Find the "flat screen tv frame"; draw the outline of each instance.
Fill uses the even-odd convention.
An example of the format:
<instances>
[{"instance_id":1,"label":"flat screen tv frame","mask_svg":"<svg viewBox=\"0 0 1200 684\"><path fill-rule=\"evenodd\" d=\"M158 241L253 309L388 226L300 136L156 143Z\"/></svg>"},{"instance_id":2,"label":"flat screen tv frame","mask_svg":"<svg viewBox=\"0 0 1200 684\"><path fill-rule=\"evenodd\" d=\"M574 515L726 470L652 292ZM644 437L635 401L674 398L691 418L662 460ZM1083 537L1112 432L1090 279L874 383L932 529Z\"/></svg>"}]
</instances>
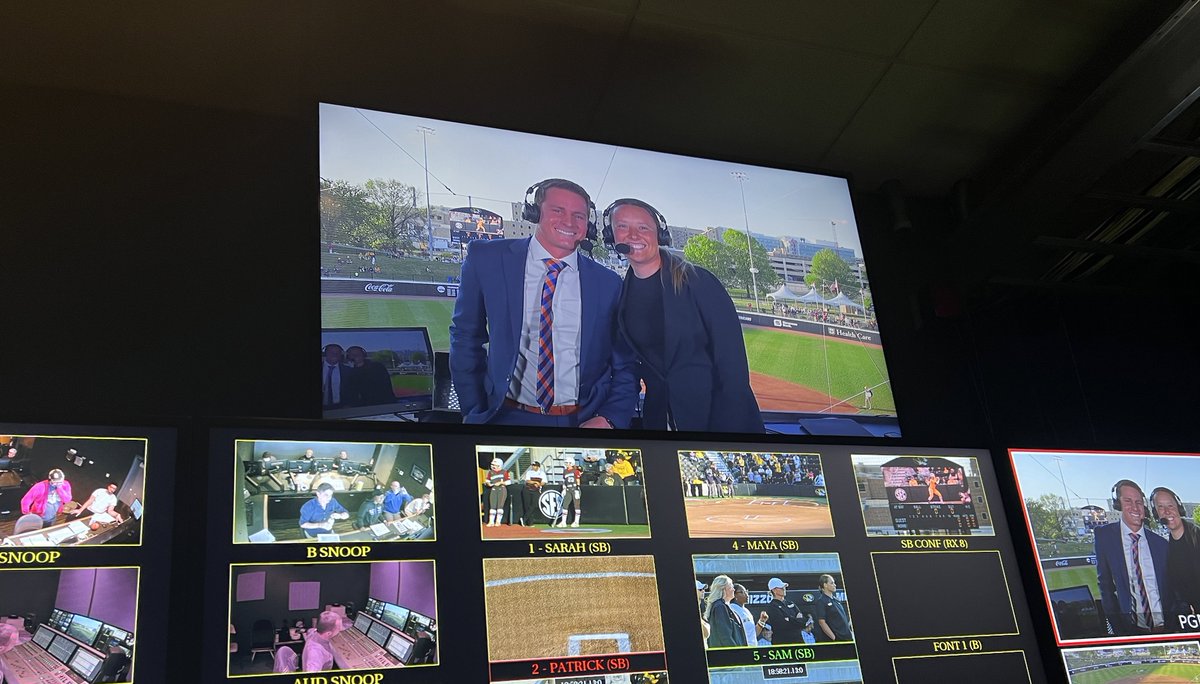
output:
<instances>
[{"instance_id":1,"label":"flat screen tv frame","mask_svg":"<svg viewBox=\"0 0 1200 684\"><path fill-rule=\"evenodd\" d=\"M844 176L699 158L323 103L319 104L322 327L378 327L383 324L419 324L403 312L416 297L445 307L428 327L435 353L445 350L450 309L458 295L461 262L468 249L448 220L455 209L481 209L504 217L504 237L529 238L537 225L522 219L531 186L550 177L578 181L593 197L597 224L592 243L603 253L603 211L615 198L643 198L661 212L678 248L698 236L716 240L732 260L754 244L777 251L770 269L757 268L774 291L759 288L757 303L734 273L710 268L736 303L742 333L755 336L748 359L755 393L768 434L857 437L900 437L900 425L881 337L872 312L871 297L848 181ZM338 209L346 193L383 198L390 189L395 205L408 210L408 243L349 239L334 225L346 218ZM804 278L821 250L850 268L849 281ZM627 265L610 250L600 261L622 274ZM681 428L693 432L749 434L757 430ZM393 310L386 316L360 313L379 306ZM419 411L400 419L420 420ZM718 209L707 208L716 195Z\"/></svg>"}]
</instances>

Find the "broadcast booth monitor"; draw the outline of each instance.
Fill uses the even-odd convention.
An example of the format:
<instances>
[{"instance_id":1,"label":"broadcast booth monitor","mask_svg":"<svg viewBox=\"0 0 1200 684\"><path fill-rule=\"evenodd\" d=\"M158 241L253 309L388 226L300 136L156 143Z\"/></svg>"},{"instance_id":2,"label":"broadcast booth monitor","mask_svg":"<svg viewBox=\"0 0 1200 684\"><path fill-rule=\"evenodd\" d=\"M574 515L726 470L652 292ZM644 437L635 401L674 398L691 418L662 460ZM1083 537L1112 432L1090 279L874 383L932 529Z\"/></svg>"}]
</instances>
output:
<instances>
[{"instance_id":1,"label":"broadcast booth monitor","mask_svg":"<svg viewBox=\"0 0 1200 684\"><path fill-rule=\"evenodd\" d=\"M551 313L580 305L579 315L560 313L549 325L556 363L573 364L561 345L578 338L579 398L595 397L614 357L600 358L614 340L642 340L641 317L622 318L621 281L646 247L615 242L613 201L630 197L647 206L655 239L669 255L691 265L696 282L663 307L666 334L690 340L710 336L670 363L668 374L719 347L722 351L701 370L687 369L688 378L714 376L712 386L739 388L716 393L702 388L686 392L687 399L712 398L708 407L674 411L673 424L661 427L655 390L612 407L620 426L705 432L899 437L900 429L869 277L846 178L647 151L321 103L319 110L322 345L360 346L389 372L393 393L379 401L356 394L361 368L347 373L352 397L333 397L327 370L314 382L327 418L365 417L489 423L507 402L494 389L505 381L507 370L472 367L471 355L494 357L506 365L524 341L527 356L541 339L538 283L523 276L525 257L543 224L588 262L549 298ZM541 216L546 180L565 179L586 191L592 203L569 228ZM432 362L448 352L458 402L428 413ZM508 398L536 412L533 388L518 393L510 384ZM486 404L460 405L478 391L463 392L465 380L488 395ZM620 370L621 386L637 388L636 372ZM519 249L516 259L494 257L500 247ZM730 421L732 409L747 406L745 417Z\"/></svg>"},{"instance_id":2,"label":"broadcast booth monitor","mask_svg":"<svg viewBox=\"0 0 1200 684\"><path fill-rule=\"evenodd\" d=\"M392 415L425 411L433 408L434 370L434 357L427 329L422 327L322 329L322 388L327 390L322 405L322 415L326 418L355 418ZM343 358L336 384L328 378L326 359Z\"/></svg>"}]
</instances>

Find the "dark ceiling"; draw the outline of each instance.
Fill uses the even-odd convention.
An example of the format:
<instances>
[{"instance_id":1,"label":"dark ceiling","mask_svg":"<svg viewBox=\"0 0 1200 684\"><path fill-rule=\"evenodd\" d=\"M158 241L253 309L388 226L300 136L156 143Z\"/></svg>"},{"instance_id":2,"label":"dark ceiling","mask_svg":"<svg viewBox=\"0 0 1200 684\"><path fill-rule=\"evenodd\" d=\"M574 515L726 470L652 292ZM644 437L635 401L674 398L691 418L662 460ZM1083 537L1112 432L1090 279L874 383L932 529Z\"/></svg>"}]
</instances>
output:
<instances>
[{"instance_id":1,"label":"dark ceiling","mask_svg":"<svg viewBox=\"0 0 1200 684\"><path fill-rule=\"evenodd\" d=\"M101 93L304 119L319 99L571 137L850 174L857 193L872 193L890 178L903 197L943 199L957 223L967 214L986 236L961 245L964 277L1017 286L1092 279L1115 259L1195 262L1193 234L1161 210L1195 215L1184 203L1193 184L1198 113L1188 110L1200 83L1196 2L889 0L838 2L670 0L461 0L440 2L351 2L103 3L50 9L43 3L9 3L0 9L0 75L16 84ZM1040 245L1033 258L983 264L977 254L1025 254L1030 244Z\"/></svg>"}]
</instances>

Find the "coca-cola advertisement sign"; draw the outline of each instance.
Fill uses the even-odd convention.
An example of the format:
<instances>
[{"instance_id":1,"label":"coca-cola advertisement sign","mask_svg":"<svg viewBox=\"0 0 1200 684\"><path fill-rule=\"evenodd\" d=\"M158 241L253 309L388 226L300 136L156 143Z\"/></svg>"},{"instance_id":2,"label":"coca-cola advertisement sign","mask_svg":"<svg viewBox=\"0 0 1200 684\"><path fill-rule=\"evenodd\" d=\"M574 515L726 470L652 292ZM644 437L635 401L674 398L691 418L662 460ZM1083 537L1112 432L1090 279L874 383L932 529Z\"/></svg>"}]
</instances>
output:
<instances>
[{"instance_id":1,"label":"coca-cola advertisement sign","mask_svg":"<svg viewBox=\"0 0 1200 684\"><path fill-rule=\"evenodd\" d=\"M394 283L384 283L370 282L365 284L363 288L364 292L381 293L394 293Z\"/></svg>"}]
</instances>

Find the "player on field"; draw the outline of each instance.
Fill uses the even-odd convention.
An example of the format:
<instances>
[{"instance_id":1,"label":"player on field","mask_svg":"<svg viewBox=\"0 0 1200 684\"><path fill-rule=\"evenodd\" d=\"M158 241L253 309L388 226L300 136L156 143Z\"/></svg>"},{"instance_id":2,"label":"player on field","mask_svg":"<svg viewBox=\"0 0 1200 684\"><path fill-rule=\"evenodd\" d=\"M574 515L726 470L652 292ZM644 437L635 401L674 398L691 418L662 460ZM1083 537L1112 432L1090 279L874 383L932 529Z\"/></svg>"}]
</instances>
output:
<instances>
[{"instance_id":1,"label":"player on field","mask_svg":"<svg viewBox=\"0 0 1200 684\"><path fill-rule=\"evenodd\" d=\"M567 455L566 464L562 474L563 481L562 500L560 518L556 526L562 528L567 526L569 509L573 504L575 515L571 527L578 527L581 513L581 492L580 487L582 475L582 469L576 464L573 456Z\"/></svg>"},{"instance_id":2,"label":"player on field","mask_svg":"<svg viewBox=\"0 0 1200 684\"><path fill-rule=\"evenodd\" d=\"M486 527L499 527L502 522L507 495L507 488L512 482L510 473L503 468L503 462L498 458L494 458L491 462L484 484L488 488L489 516Z\"/></svg>"}]
</instances>

